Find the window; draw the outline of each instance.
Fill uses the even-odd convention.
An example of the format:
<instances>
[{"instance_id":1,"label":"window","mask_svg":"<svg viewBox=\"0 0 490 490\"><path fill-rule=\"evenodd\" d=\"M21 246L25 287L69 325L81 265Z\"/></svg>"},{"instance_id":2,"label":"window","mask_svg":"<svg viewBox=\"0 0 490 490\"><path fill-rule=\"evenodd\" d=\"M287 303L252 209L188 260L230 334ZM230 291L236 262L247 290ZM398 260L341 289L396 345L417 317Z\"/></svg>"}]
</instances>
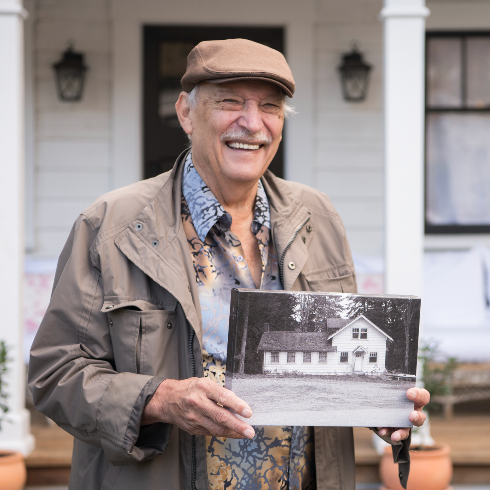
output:
<instances>
[{"instance_id":1,"label":"window","mask_svg":"<svg viewBox=\"0 0 490 490\"><path fill-rule=\"evenodd\" d=\"M348 352L341 352L340 357L340 362L343 363L347 363L348 361Z\"/></svg>"},{"instance_id":2,"label":"window","mask_svg":"<svg viewBox=\"0 0 490 490\"><path fill-rule=\"evenodd\" d=\"M440 32L427 34L426 107L426 159L425 220L427 233L473 233L490 232L490 137L490 64L490 32Z\"/></svg>"},{"instance_id":3,"label":"window","mask_svg":"<svg viewBox=\"0 0 490 490\"><path fill-rule=\"evenodd\" d=\"M367 328L361 328L360 339L367 339Z\"/></svg>"},{"instance_id":4,"label":"window","mask_svg":"<svg viewBox=\"0 0 490 490\"><path fill-rule=\"evenodd\" d=\"M271 363L279 363L279 352L275 351L273 352L271 352Z\"/></svg>"},{"instance_id":5,"label":"window","mask_svg":"<svg viewBox=\"0 0 490 490\"><path fill-rule=\"evenodd\" d=\"M377 352L370 352L369 357L369 362L372 363L377 363Z\"/></svg>"},{"instance_id":6,"label":"window","mask_svg":"<svg viewBox=\"0 0 490 490\"><path fill-rule=\"evenodd\" d=\"M303 355L303 363L311 363L311 352L304 352Z\"/></svg>"},{"instance_id":7,"label":"window","mask_svg":"<svg viewBox=\"0 0 490 490\"><path fill-rule=\"evenodd\" d=\"M358 339L359 337L359 328L353 327L352 330L352 338L354 339Z\"/></svg>"},{"instance_id":8,"label":"window","mask_svg":"<svg viewBox=\"0 0 490 490\"><path fill-rule=\"evenodd\" d=\"M327 361L327 353L325 352L320 352L319 355L319 362L322 363L326 363Z\"/></svg>"},{"instance_id":9,"label":"window","mask_svg":"<svg viewBox=\"0 0 490 490\"><path fill-rule=\"evenodd\" d=\"M287 355L287 362L290 363L295 363L295 352L288 352Z\"/></svg>"}]
</instances>

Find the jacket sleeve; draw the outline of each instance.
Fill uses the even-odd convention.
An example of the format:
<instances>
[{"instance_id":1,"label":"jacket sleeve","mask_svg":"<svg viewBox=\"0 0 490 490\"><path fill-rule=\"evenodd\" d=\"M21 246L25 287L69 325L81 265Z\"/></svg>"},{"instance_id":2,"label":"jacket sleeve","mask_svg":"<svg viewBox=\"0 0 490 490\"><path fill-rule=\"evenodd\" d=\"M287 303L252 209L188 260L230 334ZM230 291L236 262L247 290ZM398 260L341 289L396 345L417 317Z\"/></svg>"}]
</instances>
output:
<instances>
[{"instance_id":1,"label":"jacket sleeve","mask_svg":"<svg viewBox=\"0 0 490 490\"><path fill-rule=\"evenodd\" d=\"M163 379L127 372L119 373L115 371L110 333L106 314L101 313L103 298L99 271L92 263L89 251L97 236L97 230L86 216L81 215L72 230L59 259L51 300L31 349L28 383L37 409L53 420L66 431L88 444L101 447L110 463L120 465L147 460L164 452L169 440L171 424L153 424L139 429L144 408Z\"/></svg>"}]
</instances>

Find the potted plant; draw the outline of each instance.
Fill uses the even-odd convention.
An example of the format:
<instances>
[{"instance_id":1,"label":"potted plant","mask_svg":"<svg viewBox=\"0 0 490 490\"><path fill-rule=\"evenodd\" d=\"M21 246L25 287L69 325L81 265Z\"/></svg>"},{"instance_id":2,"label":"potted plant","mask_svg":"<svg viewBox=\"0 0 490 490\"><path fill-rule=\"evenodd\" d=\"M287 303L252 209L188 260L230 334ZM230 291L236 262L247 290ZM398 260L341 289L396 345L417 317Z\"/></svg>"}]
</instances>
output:
<instances>
[{"instance_id":1,"label":"potted plant","mask_svg":"<svg viewBox=\"0 0 490 490\"><path fill-rule=\"evenodd\" d=\"M449 490L452 476L452 463L450 457L450 449L449 445L434 444L429 433L418 428L414 428L412 433L417 434L420 443L416 446L410 446L410 474L406 490ZM457 363L455 358L445 357L439 352L437 344L433 343L427 343L420 350L419 360L423 363L422 375L424 386L433 396L446 396L451 394L451 382ZM393 462L391 447L386 447L380 466L380 474L383 485L380 490L403 490L398 477L398 467ZM430 412L440 411L440 405L432 401L427 407ZM428 444L425 440L426 436L431 440Z\"/></svg>"},{"instance_id":2,"label":"potted plant","mask_svg":"<svg viewBox=\"0 0 490 490\"><path fill-rule=\"evenodd\" d=\"M26 479L26 469L23 456L21 453L9 451L0 451L0 490L23 490ZM8 371L8 353L7 347L4 341L0 341L0 432L2 429L2 424L8 421L6 415L8 412L8 395L5 390L6 386L5 377Z\"/></svg>"}]
</instances>

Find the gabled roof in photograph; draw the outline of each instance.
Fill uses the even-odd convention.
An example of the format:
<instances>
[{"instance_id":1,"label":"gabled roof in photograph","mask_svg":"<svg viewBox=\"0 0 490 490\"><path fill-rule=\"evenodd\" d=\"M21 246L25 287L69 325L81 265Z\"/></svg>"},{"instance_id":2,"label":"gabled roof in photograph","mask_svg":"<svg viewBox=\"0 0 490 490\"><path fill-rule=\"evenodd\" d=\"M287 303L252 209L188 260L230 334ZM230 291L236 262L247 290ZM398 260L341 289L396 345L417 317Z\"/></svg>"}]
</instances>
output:
<instances>
[{"instance_id":1,"label":"gabled roof in photograph","mask_svg":"<svg viewBox=\"0 0 490 490\"><path fill-rule=\"evenodd\" d=\"M259 344L258 351L292 351L315 352L334 352L338 349L328 344L327 333L307 332L298 332L276 331L274 332L265 332L262 336Z\"/></svg>"},{"instance_id":2,"label":"gabled roof in photograph","mask_svg":"<svg viewBox=\"0 0 490 490\"><path fill-rule=\"evenodd\" d=\"M360 315L360 316L346 324L343 328L341 328L329 336L328 339L329 340L342 331L351 326L356 322L362 319L366 320L369 324L375 328L381 333L385 336L391 341L393 342L393 338L391 337L373 323L367 318L363 315Z\"/></svg>"}]
</instances>

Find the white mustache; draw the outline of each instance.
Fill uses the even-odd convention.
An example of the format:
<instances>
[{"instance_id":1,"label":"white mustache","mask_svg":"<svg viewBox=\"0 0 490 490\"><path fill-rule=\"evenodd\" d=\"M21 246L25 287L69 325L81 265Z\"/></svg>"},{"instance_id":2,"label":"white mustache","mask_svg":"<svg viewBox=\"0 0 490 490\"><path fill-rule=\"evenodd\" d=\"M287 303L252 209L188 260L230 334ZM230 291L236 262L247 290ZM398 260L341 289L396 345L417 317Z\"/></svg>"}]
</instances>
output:
<instances>
[{"instance_id":1,"label":"white mustache","mask_svg":"<svg viewBox=\"0 0 490 490\"><path fill-rule=\"evenodd\" d=\"M238 139L251 143L257 143L264 144L268 145L272 143L272 137L265 129L255 133L251 133L244 128L234 128L224 132L219 139L223 142L225 142L228 140Z\"/></svg>"}]
</instances>

